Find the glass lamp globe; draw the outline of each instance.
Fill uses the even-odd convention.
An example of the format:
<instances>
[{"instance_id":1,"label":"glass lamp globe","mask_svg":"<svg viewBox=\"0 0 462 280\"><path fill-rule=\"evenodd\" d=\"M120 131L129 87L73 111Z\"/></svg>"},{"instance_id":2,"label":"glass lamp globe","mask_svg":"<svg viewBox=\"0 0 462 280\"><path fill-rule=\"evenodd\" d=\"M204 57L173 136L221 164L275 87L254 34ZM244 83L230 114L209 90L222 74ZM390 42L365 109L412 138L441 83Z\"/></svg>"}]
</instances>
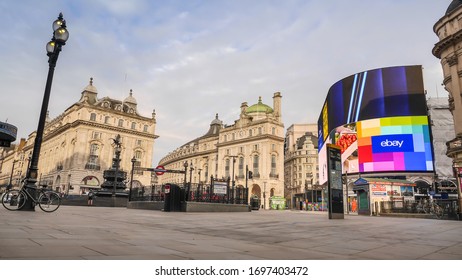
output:
<instances>
[{"instance_id":1,"label":"glass lamp globe","mask_svg":"<svg viewBox=\"0 0 462 280\"><path fill-rule=\"evenodd\" d=\"M66 28L62 27L60 27L54 32L54 36L57 42L60 44L64 45L66 41L67 41L69 37L69 33Z\"/></svg>"},{"instance_id":2,"label":"glass lamp globe","mask_svg":"<svg viewBox=\"0 0 462 280\"><path fill-rule=\"evenodd\" d=\"M64 23L65 25L65 21L62 19L58 18L58 19L54 21L52 26L53 30L54 31L55 31L60 28Z\"/></svg>"},{"instance_id":3,"label":"glass lamp globe","mask_svg":"<svg viewBox=\"0 0 462 280\"><path fill-rule=\"evenodd\" d=\"M55 41L51 41L47 43L46 48L48 54L50 54L54 52L55 46Z\"/></svg>"}]
</instances>

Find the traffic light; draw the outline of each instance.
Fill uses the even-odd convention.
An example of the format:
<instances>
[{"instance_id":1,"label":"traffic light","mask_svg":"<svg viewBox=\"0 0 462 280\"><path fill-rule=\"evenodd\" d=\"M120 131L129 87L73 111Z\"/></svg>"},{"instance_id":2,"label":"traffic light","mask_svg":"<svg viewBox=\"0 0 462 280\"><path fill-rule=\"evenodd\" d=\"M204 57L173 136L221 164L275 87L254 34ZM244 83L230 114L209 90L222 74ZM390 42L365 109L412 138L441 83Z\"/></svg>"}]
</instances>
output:
<instances>
[{"instance_id":1,"label":"traffic light","mask_svg":"<svg viewBox=\"0 0 462 280\"><path fill-rule=\"evenodd\" d=\"M252 171L248 171L248 179L252 179L253 177L253 172Z\"/></svg>"}]
</instances>

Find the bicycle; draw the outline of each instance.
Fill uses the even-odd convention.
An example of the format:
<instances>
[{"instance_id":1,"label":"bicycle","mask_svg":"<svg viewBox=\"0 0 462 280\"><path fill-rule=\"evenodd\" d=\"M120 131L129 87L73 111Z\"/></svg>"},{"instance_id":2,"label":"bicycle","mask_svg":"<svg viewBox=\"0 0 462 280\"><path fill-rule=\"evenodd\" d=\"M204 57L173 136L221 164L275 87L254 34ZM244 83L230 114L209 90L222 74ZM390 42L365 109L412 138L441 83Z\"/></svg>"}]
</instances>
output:
<instances>
[{"instance_id":1,"label":"bicycle","mask_svg":"<svg viewBox=\"0 0 462 280\"><path fill-rule=\"evenodd\" d=\"M428 203L427 200L423 199L421 199L415 206L416 212L419 213L423 213L428 214L430 210L429 208L430 208Z\"/></svg>"},{"instance_id":2,"label":"bicycle","mask_svg":"<svg viewBox=\"0 0 462 280\"><path fill-rule=\"evenodd\" d=\"M28 186L25 183L20 190L14 189L9 190L3 194L1 198L2 204L5 208L11 211L19 210L24 207L27 200L30 199L37 205L45 212L54 212L60 207L61 201L59 194L53 191L45 189L40 189L33 187ZM35 198L29 193L27 189L34 189L36 192Z\"/></svg>"},{"instance_id":3,"label":"bicycle","mask_svg":"<svg viewBox=\"0 0 462 280\"><path fill-rule=\"evenodd\" d=\"M429 210L430 213L436 216L437 219L441 219L444 215L444 210L443 208L433 201L432 201L429 206L430 207Z\"/></svg>"}]
</instances>

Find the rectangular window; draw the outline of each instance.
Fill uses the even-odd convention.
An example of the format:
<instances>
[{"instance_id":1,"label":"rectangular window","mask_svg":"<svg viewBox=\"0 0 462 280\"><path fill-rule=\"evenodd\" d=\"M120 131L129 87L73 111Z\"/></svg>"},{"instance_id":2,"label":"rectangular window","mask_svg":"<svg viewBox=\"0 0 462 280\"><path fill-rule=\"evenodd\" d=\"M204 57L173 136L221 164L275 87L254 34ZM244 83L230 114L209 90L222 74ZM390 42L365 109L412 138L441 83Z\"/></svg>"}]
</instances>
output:
<instances>
[{"instance_id":1,"label":"rectangular window","mask_svg":"<svg viewBox=\"0 0 462 280\"><path fill-rule=\"evenodd\" d=\"M230 160L228 159L226 159L225 164L225 178L227 178L231 175L229 173L230 165Z\"/></svg>"},{"instance_id":2,"label":"rectangular window","mask_svg":"<svg viewBox=\"0 0 462 280\"><path fill-rule=\"evenodd\" d=\"M274 155L272 155L271 160L271 173L274 177L276 174L276 156Z\"/></svg>"},{"instance_id":3,"label":"rectangular window","mask_svg":"<svg viewBox=\"0 0 462 280\"><path fill-rule=\"evenodd\" d=\"M253 176L255 177L259 176L259 157L258 155L254 155L253 160Z\"/></svg>"},{"instance_id":4,"label":"rectangular window","mask_svg":"<svg viewBox=\"0 0 462 280\"><path fill-rule=\"evenodd\" d=\"M244 176L244 159L243 157L239 157L238 166L238 176L241 178L245 177Z\"/></svg>"}]
</instances>

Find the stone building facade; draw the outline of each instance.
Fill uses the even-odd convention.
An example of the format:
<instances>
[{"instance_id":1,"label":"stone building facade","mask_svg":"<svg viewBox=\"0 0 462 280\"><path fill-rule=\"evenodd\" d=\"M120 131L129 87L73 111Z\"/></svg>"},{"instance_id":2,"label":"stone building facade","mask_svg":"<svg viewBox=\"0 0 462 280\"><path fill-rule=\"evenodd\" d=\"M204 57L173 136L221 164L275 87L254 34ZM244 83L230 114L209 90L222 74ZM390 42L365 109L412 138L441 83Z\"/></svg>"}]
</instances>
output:
<instances>
[{"instance_id":1,"label":"stone building facade","mask_svg":"<svg viewBox=\"0 0 462 280\"><path fill-rule=\"evenodd\" d=\"M453 160L453 165L455 172L462 176L462 0L453 0L448 7L445 14L435 23L433 30L438 37L439 41L435 45L432 51L433 55L441 60L444 78L443 83L445 88L448 93L448 98L449 108L453 116L455 137L447 142L447 150L446 154ZM462 178L459 178L459 185L458 189L459 195L459 206L462 206L461 182Z\"/></svg>"},{"instance_id":2,"label":"stone building facade","mask_svg":"<svg viewBox=\"0 0 462 280\"><path fill-rule=\"evenodd\" d=\"M44 133L39 162L39 184L51 187L55 190L69 194L80 194L92 188L98 189L103 182L103 171L110 168L114 154L113 139L119 134L121 138L122 146L120 169L130 173L132 168L131 158L136 158L135 166L150 167L152 163L154 140L159 136L155 136L156 120L154 110L151 117L145 117L140 115L137 110L137 102L131 90L128 97L122 101L113 99L108 97L98 98L98 92L91 79L89 85L85 87L81 94L80 100L72 105L56 118L47 120ZM2 171L0 178L0 185L8 184L10 174L9 167L14 170L13 175L19 179L27 174L28 160L32 153L36 132L32 132L26 140L22 140L14 149L4 150L2 154ZM134 175L134 185L151 185L151 172L137 172ZM11 167L15 161L15 168Z\"/></svg>"},{"instance_id":3,"label":"stone building facade","mask_svg":"<svg viewBox=\"0 0 462 280\"><path fill-rule=\"evenodd\" d=\"M284 151L284 127L281 117L281 95L278 91L273 97L273 108L263 103L260 96L258 103L248 107L247 102L242 103L239 118L231 125L223 125L217 114L206 134L191 141L176 149L160 160L159 164L167 169L178 170L184 170L184 162L188 163L186 176L174 173L166 173L159 177L163 183L176 183L181 184L186 180L195 183L210 183L211 176L219 179L234 178L236 188L245 187L246 181L246 168L253 173L247 184L249 191L249 198L254 194L261 199L263 207L269 208L270 197L277 196L282 197L284 193L283 177Z\"/></svg>"},{"instance_id":4,"label":"stone building facade","mask_svg":"<svg viewBox=\"0 0 462 280\"><path fill-rule=\"evenodd\" d=\"M319 182L318 151L317 124L292 124L287 130L285 139L284 162L284 176L285 196L286 200L291 208L299 208L299 201L305 201L307 193L317 189Z\"/></svg>"}]
</instances>

